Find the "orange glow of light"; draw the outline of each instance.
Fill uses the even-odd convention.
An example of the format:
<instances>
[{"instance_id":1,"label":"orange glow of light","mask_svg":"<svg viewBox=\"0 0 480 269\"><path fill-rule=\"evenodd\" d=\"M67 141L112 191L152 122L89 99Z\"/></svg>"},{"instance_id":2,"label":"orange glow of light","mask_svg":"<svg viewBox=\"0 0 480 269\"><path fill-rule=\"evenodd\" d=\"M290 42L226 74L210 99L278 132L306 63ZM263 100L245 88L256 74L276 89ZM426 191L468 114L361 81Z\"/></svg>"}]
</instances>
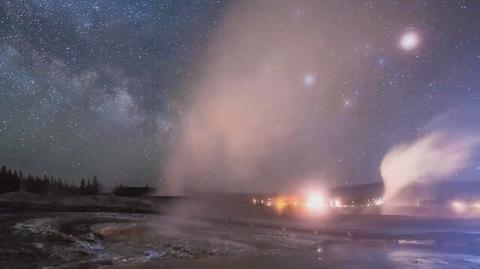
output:
<instances>
[{"instance_id":1,"label":"orange glow of light","mask_svg":"<svg viewBox=\"0 0 480 269\"><path fill-rule=\"evenodd\" d=\"M278 198L277 199L275 203L275 207L278 212L282 212L288 204L285 200L284 198L280 197Z\"/></svg>"}]
</instances>

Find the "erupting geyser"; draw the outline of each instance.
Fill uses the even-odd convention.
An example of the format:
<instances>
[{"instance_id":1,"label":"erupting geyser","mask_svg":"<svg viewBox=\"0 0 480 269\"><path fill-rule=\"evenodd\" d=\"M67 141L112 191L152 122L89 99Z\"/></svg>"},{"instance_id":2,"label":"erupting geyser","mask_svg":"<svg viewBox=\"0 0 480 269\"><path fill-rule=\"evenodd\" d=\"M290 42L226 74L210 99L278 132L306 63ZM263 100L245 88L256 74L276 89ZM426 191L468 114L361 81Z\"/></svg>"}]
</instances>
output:
<instances>
[{"instance_id":1,"label":"erupting geyser","mask_svg":"<svg viewBox=\"0 0 480 269\"><path fill-rule=\"evenodd\" d=\"M176 139L164 168L169 192L196 191L287 191L301 184L293 179L327 171L330 179L344 171L328 159L329 154L322 154L318 151L328 151L324 145L331 138L337 136L337 126L329 125L332 115L338 115L344 112L334 105L342 106L342 99L338 98L337 77L332 74L341 74L346 67L340 61L332 60L337 54L350 59L360 59L365 57L353 50L349 42L355 31L350 25L342 26L341 34L331 33L331 22L319 12L306 15L301 20L285 24L285 20L292 17L291 5L286 1L272 1L256 5L251 2L235 4L222 20L210 43L211 51L194 72L194 87L185 102L185 108L182 112L182 124L175 135ZM323 11L324 3L315 1L309 4Z\"/></svg>"},{"instance_id":2,"label":"erupting geyser","mask_svg":"<svg viewBox=\"0 0 480 269\"><path fill-rule=\"evenodd\" d=\"M472 151L479 144L480 140L478 137L469 137L449 135L445 133L432 133L423 137L412 143L408 143L396 146L386 154L381 163L380 170L385 185L386 191L384 198L387 204L394 202L396 194L403 189L411 184L419 181L430 182L437 180L443 179L463 169L468 165Z\"/></svg>"}]
</instances>

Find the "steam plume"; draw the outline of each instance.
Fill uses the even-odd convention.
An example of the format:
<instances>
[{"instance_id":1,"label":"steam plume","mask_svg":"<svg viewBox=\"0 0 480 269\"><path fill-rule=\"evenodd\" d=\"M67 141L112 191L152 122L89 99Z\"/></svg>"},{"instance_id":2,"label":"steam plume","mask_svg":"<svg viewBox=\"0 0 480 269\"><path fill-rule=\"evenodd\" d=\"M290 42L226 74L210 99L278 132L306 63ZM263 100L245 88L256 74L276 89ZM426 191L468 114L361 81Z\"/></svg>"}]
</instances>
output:
<instances>
[{"instance_id":1,"label":"steam plume","mask_svg":"<svg viewBox=\"0 0 480 269\"><path fill-rule=\"evenodd\" d=\"M456 135L450 135L446 133L431 133L413 142L396 146L386 154L381 163L380 170L386 189L385 200L391 202L397 193L409 185L419 181L431 182L445 178L465 168L469 163L472 152L476 146L480 143L479 137L467 137Z\"/></svg>"},{"instance_id":2,"label":"steam plume","mask_svg":"<svg viewBox=\"0 0 480 269\"><path fill-rule=\"evenodd\" d=\"M304 13L301 20L295 17L295 11L289 1L260 2L254 3L235 4L220 23L211 43L211 52L195 73L192 94L185 103L186 110L182 112L182 125L165 168L165 176L169 182L167 188L174 192L187 188L206 190L220 190L239 191L243 190L270 191L296 184L295 179L317 171L305 171L305 164L314 160L319 164L309 164L319 170L329 165L318 158L319 150L327 138L328 132L327 120L338 111L332 111L332 102L342 100L328 96L338 96L337 88L332 86L337 81L333 74L341 73L344 65L331 59L337 52L355 59L360 56L348 45L351 38L363 38L350 26L359 25L354 22L339 26L338 32L331 32L331 21L320 13L328 11L325 3L313 1L309 4L319 12ZM330 42L334 37L337 42Z\"/></svg>"}]
</instances>

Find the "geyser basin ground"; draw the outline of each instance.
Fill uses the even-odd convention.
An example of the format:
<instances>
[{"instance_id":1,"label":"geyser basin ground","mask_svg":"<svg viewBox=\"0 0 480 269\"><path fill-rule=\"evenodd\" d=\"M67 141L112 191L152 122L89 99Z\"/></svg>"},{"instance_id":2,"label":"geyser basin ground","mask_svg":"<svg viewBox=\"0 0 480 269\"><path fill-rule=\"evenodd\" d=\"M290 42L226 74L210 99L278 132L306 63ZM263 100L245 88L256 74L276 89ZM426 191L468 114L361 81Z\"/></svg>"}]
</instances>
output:
<instances>
[{"instance_id":1,"label":"geyser basin ground","mask_svg":"<svg viewBox=\"0 0 480 269\"><path fill-rule=\"evenodd\" d=\"M211 220L190 219L182 217L122 213L55 213L25 214L2 214L0 223L0 268L210 268L410 268L478 268L480 264L479 248L477 239L480 223L476 220L446 220L389 216L345 216L332 222L305 223L292 220L284 222L280 219L253 219L232 217L231 222L227 218Z\"/></svg>"}]
</instances>

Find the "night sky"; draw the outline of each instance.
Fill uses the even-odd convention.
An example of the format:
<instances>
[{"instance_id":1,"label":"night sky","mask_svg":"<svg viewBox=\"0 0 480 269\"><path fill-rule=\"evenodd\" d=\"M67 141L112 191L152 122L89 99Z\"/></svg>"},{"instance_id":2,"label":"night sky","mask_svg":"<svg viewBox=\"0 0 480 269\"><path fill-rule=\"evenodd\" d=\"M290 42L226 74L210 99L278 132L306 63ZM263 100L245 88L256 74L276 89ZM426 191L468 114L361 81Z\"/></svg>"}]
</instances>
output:
<instances>
[{"instance_id":1,"label":"night sky","mask_svg":"<svg viewBox=\"0 0 480 269\"><path fill-rule=\"evenodd\" d=\"M96 175L106 186L119 183L223 189L239 191L244 190L284 189L302 181L316 181L329 185L364 183L381 180L379 167L385 154L398 144L410 143L432 132L445 133L456 139L476 139L480 122L480 1L182 1L52 1L46 0L12 1L0 0L0 163L37 175L44 173L74 181ZM471 180L480 178L480 159L476 149L469 151L468 165L449 177Z\"/></svg>"}]
</instances>

